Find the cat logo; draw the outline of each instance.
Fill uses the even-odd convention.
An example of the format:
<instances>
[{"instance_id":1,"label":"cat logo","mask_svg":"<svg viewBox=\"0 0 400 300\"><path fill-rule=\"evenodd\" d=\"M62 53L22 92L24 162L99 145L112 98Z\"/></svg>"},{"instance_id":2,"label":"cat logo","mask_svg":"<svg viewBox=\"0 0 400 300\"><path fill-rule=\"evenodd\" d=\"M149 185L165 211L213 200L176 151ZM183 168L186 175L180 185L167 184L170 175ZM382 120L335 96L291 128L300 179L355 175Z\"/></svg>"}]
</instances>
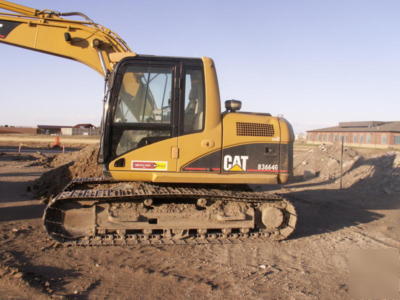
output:
<instances>
[{"instance_id":1,"label":"cat logo","mask_svg":"<svg viewBox=\"0 0 400 300\"><path fill-rule=\"evenodd\" d=\"M246 171L247 167L247 161L249 157L247 156L243 156L237 155L233 156L229 155L225 155L224 158L224 162L223 166L225 171Z\"/></svg>"}]
</instances>

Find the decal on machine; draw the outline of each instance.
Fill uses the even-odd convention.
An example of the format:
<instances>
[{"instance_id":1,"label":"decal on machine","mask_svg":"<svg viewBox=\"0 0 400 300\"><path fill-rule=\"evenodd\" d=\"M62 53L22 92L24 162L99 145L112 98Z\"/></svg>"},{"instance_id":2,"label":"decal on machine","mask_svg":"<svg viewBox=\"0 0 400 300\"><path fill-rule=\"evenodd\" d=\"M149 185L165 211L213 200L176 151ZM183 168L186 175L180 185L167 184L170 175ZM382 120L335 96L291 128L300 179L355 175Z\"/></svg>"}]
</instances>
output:
<instances>
[{"instance_id":1,"label":"decal on machine","mask_svg":"<svg viewBox=\"0 0 400 300\"><path fill-rule=\"evenodd\" d=\"M10 21L2 20L4 21L0 21L0 38L6 38L9 33L16 27L21 24L20 22Z\"/></svg>"},{"instance_id":2,"label":"decal on machine","mask_svg":"<svg viewBox=\"0 0 400 300\"><path fill-rule=\"evenodd\" d=\"M249 157L250 156L240 155L233 155L235 156L229 155L225 155L223 161L224 172L225 171L237 171L242 172L247 170L247 161Z\"/></svg>"},{"instance_id":3,"label":"decal on machine","mask_svg":"<svg viewBox=\"0 0 400 300\"><path fill-rule=\"evenodd\" d=\"M278 171L278 164L269 164L259 163L257 166L257 170L264 171Z\"/></svg>"},{"instance_id":4,"label":"decal on machine","mask_svg":"<svg viewBox=\"0 0 400 300\"><path fill-rule=\"evenodd\" d=\"M149 171L147 170L154 171L167 171L168 169L168 162L166 161L147 161L137 160L133 160L131 163L131 168L132 170L136 170Z\"/></svg>"}]
</instances>

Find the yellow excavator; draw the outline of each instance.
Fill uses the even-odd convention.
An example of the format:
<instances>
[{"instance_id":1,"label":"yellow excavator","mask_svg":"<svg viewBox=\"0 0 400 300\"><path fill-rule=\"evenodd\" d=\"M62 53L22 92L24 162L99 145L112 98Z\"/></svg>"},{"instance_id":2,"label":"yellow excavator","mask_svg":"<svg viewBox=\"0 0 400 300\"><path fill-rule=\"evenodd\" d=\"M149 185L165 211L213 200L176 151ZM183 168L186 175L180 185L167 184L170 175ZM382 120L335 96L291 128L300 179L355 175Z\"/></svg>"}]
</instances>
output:
<instances>
[{"instance_id":1,"label":"yellow excavator","mask_svg":"<svg viewBox=\"0 0 400 300\"><path fill-rule=\"evenodd\" d=\"M221 113L219 90L214 62L208 57L196 58L152 56L134 53L118 35L79 12L63 13L51 10L38 10L6 1L0 0L0 42L78 61L104 75L106 82L100 147L98 160L104 167L104 178L76 178L62 192L49 202L44 214L44 225L49 235L59 241L72 244L89 245L147 243L186 243L231 242L250 238L279 240L287 238L295 229L297 218L294 206L280 195L268 192L254 192L242 187L251 184L283 184L287 182L293 170L293 129L285 119L265 113L241 112L241 101L231 100L225 101L225 111ZM80 16L82 21L65 18Z\"/></svg>"}]
</instances>

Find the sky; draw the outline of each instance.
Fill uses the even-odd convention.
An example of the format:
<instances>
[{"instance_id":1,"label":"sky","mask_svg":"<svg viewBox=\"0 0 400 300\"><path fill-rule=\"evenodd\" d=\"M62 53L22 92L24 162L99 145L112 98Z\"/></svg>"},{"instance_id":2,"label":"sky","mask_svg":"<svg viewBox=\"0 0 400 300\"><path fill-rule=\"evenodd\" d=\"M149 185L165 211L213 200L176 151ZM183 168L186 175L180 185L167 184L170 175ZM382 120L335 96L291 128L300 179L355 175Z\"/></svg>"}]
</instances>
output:
<instances>
[{"instance_id":1,"label":"sky","mask_svg":"<svg viewBox=\"0 0 400 300\"><path fill-rule=\"evenodd\" d=\"M130 46L133 51L143 54L196 57L207 56L213 58L216 64L222 101L229 99L242 100L242 111L268 112L274 115L282 115L291 122L296 133L327 126L334 126L340 121L400 120L400 1L376 0L269 0L229 1L127 0L112 1L98 0L88 0L84 1L18 0L18 3L39 9L51 9L64 12L75 11L83 12L99 23L118 33ZM80 63L11 46L0 43L1 64L0 81L0 124L34 126L39 124L72 125L79 123L100 124L104 80L98 73Z\"/></svg>"}]
</instances>

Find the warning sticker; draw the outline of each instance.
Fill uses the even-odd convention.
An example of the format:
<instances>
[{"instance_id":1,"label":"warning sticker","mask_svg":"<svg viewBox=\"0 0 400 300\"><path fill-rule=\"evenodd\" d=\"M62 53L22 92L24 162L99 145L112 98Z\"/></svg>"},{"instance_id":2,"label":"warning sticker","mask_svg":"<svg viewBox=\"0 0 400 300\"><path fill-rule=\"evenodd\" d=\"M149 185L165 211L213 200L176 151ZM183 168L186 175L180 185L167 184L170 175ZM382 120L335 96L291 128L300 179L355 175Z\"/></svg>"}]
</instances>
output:
<instances>
[{"instance_id":1,"label":"warning sticker","mask_svg":"<svg viewBox=\"0 0 400 300\"><path fill-rule=\"evenodd\" d=\"M168 169L168 162L166 161L141 161L137 160L131 162L131 169L134 170L140 170L144 171L149 170L163 171L167 171Z\"/></svg>"}]
</instances>

